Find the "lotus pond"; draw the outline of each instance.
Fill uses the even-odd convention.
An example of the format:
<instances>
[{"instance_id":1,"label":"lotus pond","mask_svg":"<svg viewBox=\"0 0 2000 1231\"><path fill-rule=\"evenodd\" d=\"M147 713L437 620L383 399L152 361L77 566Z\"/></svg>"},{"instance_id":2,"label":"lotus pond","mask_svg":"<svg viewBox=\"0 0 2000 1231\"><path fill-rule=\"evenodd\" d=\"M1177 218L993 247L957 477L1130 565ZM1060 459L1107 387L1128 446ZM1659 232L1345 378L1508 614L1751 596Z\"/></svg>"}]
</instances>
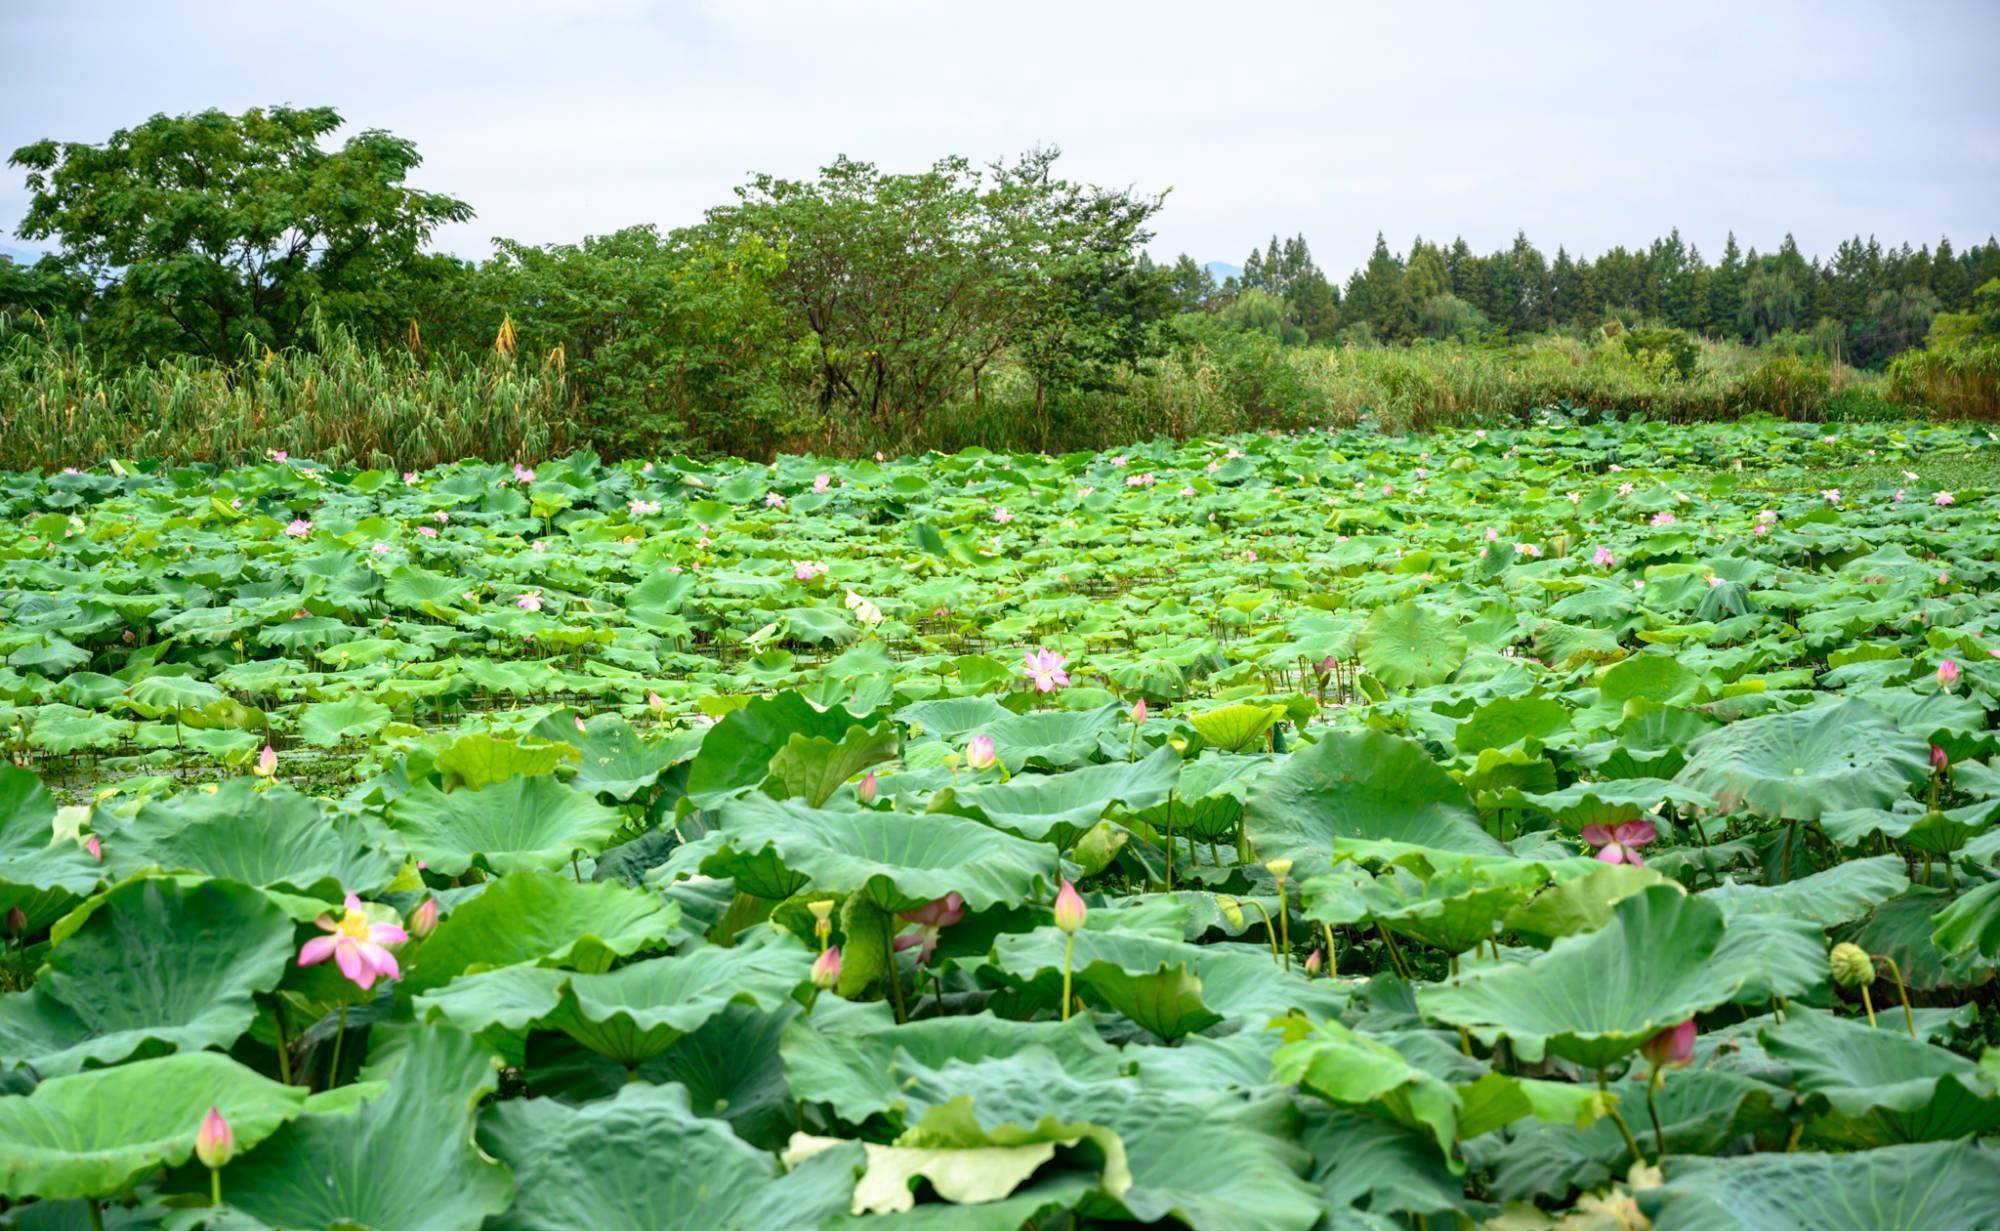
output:
<instances>
[{"instance_id":1,"label":"lotus pond","mask_svg":"<svg viewBox=\"0 0 2000 1231\"><path fill-rule=\"evenodd\" d=\"M2000 950L2000 443L1977 426L1583 423L1548 417L1534 427L1397 439L1359 432L1148 444L1114 455L962 455L883 461L462 464L426 473L342 472L290 457L226 470L110 464L86 473L0 476L0 725L12 764L0 772L0 1224L29 1228L952 1228L1618 1228L1870 1231L2000 1227L2000 1055L1993 973Z\"/></svg>"}]
</instances>

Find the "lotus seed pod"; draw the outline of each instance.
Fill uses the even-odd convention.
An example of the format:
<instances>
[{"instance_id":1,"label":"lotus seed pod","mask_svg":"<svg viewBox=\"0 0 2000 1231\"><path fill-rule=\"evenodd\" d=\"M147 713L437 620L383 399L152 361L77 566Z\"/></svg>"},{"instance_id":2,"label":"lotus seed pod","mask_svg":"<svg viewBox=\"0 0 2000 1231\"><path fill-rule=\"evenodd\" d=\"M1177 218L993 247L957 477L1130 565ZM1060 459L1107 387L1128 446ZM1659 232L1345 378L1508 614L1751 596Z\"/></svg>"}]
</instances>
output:
<instances>
[{"instance_id":1,"label":"lotus seed pod","mask_svg":"<svg viewBox=\"0 0 2000 1231\"><path fill-rule=\"evenodd\" d=\"M1855 944L1844 942L1834 946L1829 955L1829 965L1832 979L1843 987L1861 987L1871 985L1876 977L1872 959L1865 951Z\"/></svg>"},{"instance_id":2,"label":"lotus seed pod","mask_svg":"<svg viewBox=\"0 0 2000 1231\"><path fill-rule=\"evenodd\" d=\"M1268 861L1265 865L1274 877L1280 880L1286 878L1294 865L1294 861L1288 858L1281 858Z\"/></svg>"}]
</instances>

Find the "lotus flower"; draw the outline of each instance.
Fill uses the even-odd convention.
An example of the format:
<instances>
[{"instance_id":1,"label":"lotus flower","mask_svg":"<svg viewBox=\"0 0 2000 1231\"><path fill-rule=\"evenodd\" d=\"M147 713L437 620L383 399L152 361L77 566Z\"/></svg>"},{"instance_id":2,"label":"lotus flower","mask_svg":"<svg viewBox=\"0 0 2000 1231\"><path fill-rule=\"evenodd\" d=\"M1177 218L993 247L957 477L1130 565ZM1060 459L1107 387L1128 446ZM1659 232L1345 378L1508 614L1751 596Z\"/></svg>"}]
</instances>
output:
<instances>
[{"instance_id":1,"label":"lotus flower","mask_svg":"<svg viewBox=\"0 0 2000 1231\"><path fill-rule=\"evenodd\" d=\"M427 897L411 913L408 918L408 932L418 940L426 939L435 932L439 921L439 905L435 898Z\"/></svg>"},{"instance_id":2,"label":"lotus flower","mask_svg":"<svg viewBox=\"0 0 2000 1231\"><path fill-rule=\"evenodd\" d=\"M1066 933L1073 934L1084 927L1087 916L1087 906L1071 882L1064 880L1054 903L1054 920L1057 927Z\"/></svg>"},{"instance_id":3,"label":"lotus flower","mask_svg":"<svg viewBox=\"0 0 2000 1231\"><path fill-rule=\"evenodd\" d=\"M1593 559L1593 564L1598 567L1608 568L1614 565L1616 561L1615 555L1606 547L1601 546L1596 549Z\"/></svg>"},{"instance_id":4,"label":"lotus flower","mask_svg":"<svg viewBox=\"0 0 2000 1231\"><path fill-rule=\"evenodd\" d=\"M1617 824L1609 828L1599 825L1588 825L1582 831L1583 838L1594 847L1599 848L1596 857L1599 861L1613 864L1628 863L1635 866L1643 865L1643 860L1637 848L1652 842L1658 837L1653 821L1641 819Z\"/></svg>"},{"instance_id":5,"label":"lotus flower","mask_svg":"<svg viewBox=\"0 0 2000 1231\"><path fill-rule=\"evenodd\" d=\"M765 506L771 508L779 508L783 507L785 503L785 499L783 495L774 491L766 493L765 500Z\"/></svg>"},{"instance_id":6,"label":"lotus flower","mask_svg":"<svg viewBox=\"0 0 2000 1231\"><path fill-rule=\"evenodd\" d=\"M1148 718L1148 707L1145 699L1141 697L1133 705L1130 710L1130 717L1135 726L1144 724Z\"/></svg>"},{"instance_id":7,"label":"lotus flower","mask_svg":"<svg viewBox=\"0 0 2000 1231\"><path fill-rule=\"evenodd\" d=\"M997 762L997 745L990 735L978 734L971 737L966 746L966 760L973 770L984 770Z\"/></svg>"},{"instance_id":8,"label":"lotus flower","mask_svg":"<svg viewBox=\"0 0 2000 1231\"><path fill-rule=\"evenodd\" d=\"M815 475L812 486L812 491L816 494L825 494L831 486L831 476L824 473Z\"/></svg>"},{"instance_id":9,"label":"lotus flower","mask_svg":"<svg viewBox=\"0 0 2000 1231\"><path fill-rule=\"evenodd\" d=\"M919 924L917 932L897 936L893 942L893 950L898 951L919 945L918 965L926 964L935 949L941 930L962 920L964 916L963 898L959 893L952 892L921 907L901 912L899 916L904 921Z\"/></svg>"},{"instance_id":10,"label":"lotus flower","mask_svg":"<svg viewBox=\"0 0 2000 1231\"><path fill-rule=\"evenodd\" d=\"M1947 659L1941 663L1936 673L1936 678L1940 688L1948 692L1954 687L1960 678L1961 673L1958 665L1955 660Z\"/></svg>"},{"instance_id":11,"label":"lotus flower","mask_svg":"<svg viewBox=\"0 0 2000 1231\"><path fill-rule=\"evenodd\" d=\"M1655 1069L1683 1067L1692 1060L1697 1032L1696 1022L1691 1018L1677 1025L1661 1031L1650 1038L1641 1048L1642 1054Z\"/></svg>"},{"instance_id":12,"label":"lotus flower","mask_svg":"<svg viewBox=\"0 0 2000 1231\"><path fill-rule=\"evenodd\" d=\"M837 947L829 947L820 953L811 967L811 980L814 986L822 990L832 989L838 984L841 971L841 950Z\"/></svg>"},{"instance_id":13,"label":"lotus flower","mask_svg":"<svg viewBox=\"0 0 2000 1231\"><path fill-rule=\"evenodd\" d=\"M1956 503L1952 492L1945 491L1938 491L1933 498L1933 505L1940 507L1950 506Z\"/></svg>"},{"instance_id":14,"label":"lotus flower","mask_svg":"<svg viewBox=\"0 0 2000 1231\"><path fill-rule=\"evenodd\" d=\"M224 1166L232 1159L236 1146L233 1130L216 1106L212 1105L200 1123L195 1142L195 1154L204 1167L215 1170Z\"/></svg>"},{"instance_id":15,"label":"lotus flower","mask_svg":"<svg viewBox=\"0 0 2000 1231\"><path fill-rule=\"evenodd\" d=\"M1930 749L1930 763L1933 771L1940 774L1945 772L1949 769L1950 763L1949 757L1945 750L1939 746L1933 744Z\"/></svg>"},{"instance_id":16,"label":"lotus flower","mask_svg":"<svg viewBox=\"0 0 2000 1231\"><path fill-rule=\"evenodd\" d=\"M1321 948L1314 948L1308 955L1304 964L1304 972L1307 978L1316 978L1322 969L1323 959Z\"/></svg>"},{"instance_id":17,"label":"lotus flower","mask_svg":"<svg viewBox=\"0 0 2000 1231\"><path fill-rule=\"evenodd\" d=\"M520 609L530 612L537 612L541 611L543 604L542 592L538 589L525 592L517 597L516 604Z\"/></svg>"},{"instance_id":18,"label":"lotus flower","mask_svg":"<svg viewBox=\"0 0 2000 1231\"><path fill-rule=\"evenodd\" d=\"M823 563L806 560L793 560L792 563L795 579L804 582L825 574L828 570L828 566Z\"/></svg>"},{"instance_id":19,"label":"lotus flower","mask_svg":"<svg viewBox=\"0 0 2000 1231\"><path fill-rule=\"evenodd\" d=\"M315 924L331 934L306 941L300 952L297 965L304 967L335 959L343 975L365 991L370 989L377 978L394 979L400 976L398 964L386 946L408 942L409 934L402 928L391 924L371 923L359 898L350 892L345 899L343 916L336 922L331 915L320 915Z\"/></svg>"},{"instance_id":20,"label":"lotus flower","mask_svg":"<svg viewBox=\"0 0 2000 1231\"><path fill-rule=\"evenodd\" d=\"M267 743L261 751L253 769L256 776L264 778L270 778L274 776L278 763L278 755L273 747Z\"/></svg>"},{"instance_id":21,"label":"lotus flower","mask_svg":"<svg viewBox=\"0 0 2000 1231\"><path fill-rule=\"evenodd\" d=\"M1674 524L1677 520L1674 513L1663 511L1654 515L1650 522L1653 527L1662 527Z\"/></svg>"},{"instance_id":22,"label":"lotus flower","mask_svg":"<svg viewBox=\"0 0 2000 1231\"><path fill-rule=\"evenodd\" d=\"M284 463L288 461L288 452L283 450L277 450L272 453L272 457L275 462Z\"/></svg>"},{"instance_id":23,"label":"lotus flower","mask_svg":"<svg viewBox=\"0 0 2000 1231\"><path fill-rule=\"evenodd\" d=\"M878 799L879 785L876 774L871 770L863 779L856 789L856 796L858 801L865 806L870 806Z\"/></svg>"},{"instance_id":24,"label":"lotus flower","mask_svg":"<svg viewBox=\"0 0 2000 1231\"><path fill-rule=\"evenodd\" d=\"M1005 507L996 507L991 514L993 521L1000 524L1005 524L1014 520L1014 514Z\"/></svg>"},{"instance_id":25,"label":"lotus flower","mask_svg":"<svg viewBox=\"0 0 2000 1231\"><path fill-rule=\"evenodd\" d=\"M536 475L534 470L515 462L513 466L513 475L516 482L524 485L531 484L535 479Z\"/></svg>"},{"instance_id":26,"label":"lotus flower","mask_svg":"<svg viewBox=\"0 0 2000 1231\"><path fill-rule=\"evenodd\" d=\"M1045 648L1024 655L1024 671L1037 692L1048 693L1069 685L1071 681L1066 671L1066 657Z\"/></svg>"},{"instance_id":27,"label":"lotus flower","mask_svg":"<svg viewBox=\"0 0 2000 1231\"><path fill-rule=\"evenodd\" d=\"M85 839L84 846L87 851L95 861L102 862L103 857L101 841L97 835L92 834Z\"/></svg>"},{"instance_id":28,"label":"lotus flower","mask_svg":"<svg viewBox=\"0 0 2000 1231\"><path fill-rule=\"evenodd\" d=\"M285 527L284 533L288 536L303 540L309 537L313 529L313 523L306 519L295 519Z\"/></svg>"},{"instance_id":29,"label":"lotus flower","mask_svg":"<svg viewBox=\"0 0 2000 1231\"><path fill-rule=\"evenodd\" d=\"M27 917L21 907L17 905L8 910L5 917L5 931L9 935L17 938L26 935L28 924Z\"/></svg>"}]
</instances>

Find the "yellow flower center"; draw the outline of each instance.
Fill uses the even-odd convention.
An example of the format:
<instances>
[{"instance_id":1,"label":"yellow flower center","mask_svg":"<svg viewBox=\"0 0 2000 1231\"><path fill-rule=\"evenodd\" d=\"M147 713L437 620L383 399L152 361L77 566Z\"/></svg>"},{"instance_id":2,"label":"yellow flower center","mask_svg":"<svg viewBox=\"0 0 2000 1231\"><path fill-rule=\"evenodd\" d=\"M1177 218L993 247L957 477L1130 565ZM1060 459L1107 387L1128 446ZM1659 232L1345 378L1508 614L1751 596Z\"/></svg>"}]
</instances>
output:
<instances>
[{"instance_id":1,"label":"yellow flower center","mask_svg":"<svg viewBox=\"0 0 2000 1231\"><path fill-rule=\"evenodd\" d=\"M343 915L336 929L337 934L344 938L360 941L367 941L370 936L370 924L366 914L359 912L348 912Z\"/></svg>"}]
</instances>

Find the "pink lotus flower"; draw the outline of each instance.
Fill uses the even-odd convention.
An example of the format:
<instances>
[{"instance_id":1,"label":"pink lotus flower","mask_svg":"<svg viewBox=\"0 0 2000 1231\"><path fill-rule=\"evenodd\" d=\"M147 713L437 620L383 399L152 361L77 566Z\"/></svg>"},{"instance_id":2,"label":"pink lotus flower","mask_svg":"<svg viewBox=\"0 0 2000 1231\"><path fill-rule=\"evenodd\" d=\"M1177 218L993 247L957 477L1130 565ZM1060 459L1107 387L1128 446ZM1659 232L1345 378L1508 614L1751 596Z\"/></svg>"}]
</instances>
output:
<instances>
[{"instance_id":1,"label":"pink lotus flower","mask_svg":"<svg viewBox=\"0 0 2000 1231\"><path fill-rule=\"evenodd\" d=\"M1950 506L1956 502L1952 492L1940 491L1933 496L1933 505L1940 507Z\"/></svg>"},{"instance_id":2,"label":"pink lotus flower","mask_svg":"<svg viewBox=\"0 0 2000 1231\"><path fill-rule=\"evenodd\" d=\"M313 523L306 519L295 519L285 527L284 533L288 536L303 540L309 537L313 529Z\"/></svg>"},{"instance_id":3,"label":"pink lotus flower","mask_svg":"<svg viewBox=\"0 0 2000 1231\"><path fill-rule=\"evenodd\" d=\"M1930 749L1930 764L1935 773L1944 773L1949 769L1950 761L1948 754L1940 746L1932 745Z\"/></svg>"},{"instance_id":4,"label":"pink lotus flower","mask_svg":"<svg viewBox=\"0 0 2000 1231\"><path fill-rule=\"evenodd\" d=\"M942 928L957 924L964 916L963 898L959 893L952 892L921 907L901 912L899 916L902 920L919 925L916 932L897 936L893 942L893 949L898 952L914 946L919 947L918 965L926 964L934 951Z\"/></svg>"},{"instance_id":5,"label":"pink lotus flower","mask_svg":"<svg viewBox=\"0 0 2000 1231\"><path fill-rule=\"evenodd\" d=\"M1143 725L1148 719L1148 708L1146 700L1142 697L1135 702L1130 710L1130 719L1135 725Z\"/></svg>"},{"instance_id":6,"label":"pink lotus flower","mask_svg":"<svg viewBox=\"0 0 2000 1231\"><path fill-rule=\"evenodd\" d=\"M272 453L272 457L275 462L284 463L288 461L289 455L287 451L281 450L277 450Z\"/></svg>"},{"instance_id":7,"label":"pink lotus flower","mask_svg":"<svg viewBox=\"0 0 2000 1231\"><path fill-rule=\"evenodd\" d=\"M1837 505L1841 502L1842 496L1841 490L1837 488L1822 489L1819 494L1830 504Z\"/></svg>"},{"instance_id":8,"label":"pink lotus flower","mask_svg":"<svg viewBox=\"0 0 2000 1231\"><path fill-rule=\"evenodd\" d=\"M1594 847L1599 848L1596 857L1599 861L1614 864L1626 863L1635 866L1643 866L1643 860L1637 848L1653 842L1658 835L1651 820L1642 819L1620 823L1609 828L1599 825L1585 826L1581 836Z\"/></svg>"},{"instance_id":9,"label":"pink lotus flower","mask_svg":"<svg viewBox=\"0 0 2000 1231\"><path fill-rule=\"evenodd\" d=\"M1485 530L1485 540L1490 543L1498 541L1500 537L1498 529L1490 527Z\"/></svg>"},{"instance_id":10,"label":"pink lotus flower","mask_svg":"<svg viewBox=\"0 0 2000 1231\"><path fill-rule=\"evenodd\" d=\"M426 939L435 932L439 922L439 905L435 898L427 897L408 915L409 933L419 940Z\"/></svg>"},{"instance_id":11,"label":"pink lotus flower","mask_svg":"<svg viewBox=\"0 0 2000 1231\"><path fill-rule=\"evenodd\" d=\"M982 771L997 762L997 745L991 736L983 733L972 736L966 747L967 764L976 771Z\"/></svg>"},{"instance_id":12,"label":"pink lotus flower","mask_svg":"<svg viewBox=\"0 0 2000 1231\"><path fill-rule=\"evenodd\" d=\"M1942 689L1948 692L1954 687L1960 678L1961 672L1959 666L1954 660L1946 659L1941 664L1936 673L1937 682Z\"/></svg>"},{"instance_id":13,"label":"pink lotus flower","mask_svg":"<svg viewBox=\"0 0 2000 1231\"><path fill-rule=\"evenodd\" d=\"M534 470L515 462L513 466L513 475L516 482L524 485L531 484L535 479L536 475Z\"/></svg>"},{"instance_id":14,"label":"pink lotus flower","mask_svg":"<svg viewBox=\"0 0 2000 1231\"><path fill-rule=\"evenodd\" d=\"M1529 543L1517 543L1514 549L1517 555L1530 558L1540 558L1543 553L1541 548L1537 545Z\"/></svg>"},{"instance_id":15,"label":"pink lotus flower","mask_svg":"<svg viewBox=\"0 0 2000 1231\"><path fill-rule=\"evenodd\" d=\"M1317 977L1323 965L1323 957L1322 950L1316 947L1308 955L1304 964L1304 973L1308 979Z\"/></svg>"},{"instance_id":16,"label":"pink lotus flower","mask_svg":"<svg viewBox=\"0 0 2000 1231\"><path fill-rule=\"evenodd\" d=\"M1071 681L1066 671L1066 657L1044 648L1023 655L1024 674L1031 680L1037 692L1048 693L1069 685Z\"/></svg>"},{"instance_id":17,"label":"pink lotus flower","mask_svg":"<svg viewBox=\"0 0 2000 1231\"><path fill-rule=\"evenodd\" d=\"M541 611L543 604L542 592L538 589L526 592L518 596L515 604L524 611L533 612Z\"/></svg>"},{"instance_id":18,"label":"pink lotus flower","mask_svg":"<svg viewBox=\"0 0 2000 1231\"><path fill-rule=\"evenodd\" d=\"M839 947L829 947L820 953L813 964L811 971L811 980L814 986L822 990L833 989L838 983L841 971L841 953Z\"/></svg>"},{"instance_id":19,"label":"pink lotus flower","mask_svg":"<svg viewBox=\"0 0 2000 1231\"><path fill-rule=\"evenodd\" d=\"M660 502L641 499L634 499L628 502L628 511L633 516L642 516L658 514L661 510Z\"/></svg>"},{"instance_id":20,"label":"pink lotus flower","mask_svg":"<svg viewBox=\"0 0 2000 1231\"><path fill-rule=\"evenodd\" d=\"M401 476L402 482L406 485L414 485L417 481L417 476L415 472L406 471Z\"/></svg>"},{"instance_id":21,"label":"pink lotus flower","mask_svg":"<svg viewBox=\"0 0 2000 1231\"><path fill-rule=\"evenodd\" d=\"M1073 934L1084 927L1087 916L1087 906L1070 881L1064 879L1054 904L1054 920L1057 927L1066 933Z\"/></svg>"},{"instance_id":22,"label":"pink lotus flower","mask_svg":"<svg viewBox=\"0 0 2000 1231\"><path fill-rule=\"evenodd\" d=\"M785 502L784 496L780 493L774 491L766 493L765 502L766 507L775 508L780 508L784 506Z\"/></svg>"},{"instance_id":23,"label":"pink lotus flower","mask_svg":"<svg viewBox=\"0 0 2000 1231\"><path fill-rule=\"evenodd\" d=\"M832 476L822 473L815 475L811 490L816 494L824 494L830 489Z\"/></svg>"},{"instance_id":24,"label":"pink lotus flower","mask_svg":"<svg viewBox=\"0 0 2000 1231\"><path fill-rule=\"evenodd\" d=\"M876 774L872 770L864 778L861 783L857 785L856 794L858 802L865 806L872 806L879 794L879 782Z\"/></svg>"},{"instance_id":25,"label":"pink lotus flower","mask_svg":"<svg viewBox=\"0 0 2000 1231\"><path fill-rule=\"evenodd\" d=\"M438 532L435 527L424 525L417 528L417 534L421 537L434 539L438 537Z\"/></svg>"},{"instance_id":26,"label":"pink lotus flower","mask_svg":"<svg viewBox=\"0 0 2000 1231\"><path fill-rule=\"evenodd\" d=\"M823 563L801 560L792 561L795 579L799 581L809 581L828 572L828 566Z\"/></svg>"},{"instance_id":27,"label":"pink lotus flower","mask_svg":"<svg viewBox=\"0 0 2000 1231\"><path fill-rule=\"evenodd\" d=\"M235 1151L236 1141L231 1127L216 1106L212 1105L202 1120L198 1129L194 1150L199 1161L210 1170L220 1169L230 1161Z\"/></svg>"},{"instance_id":28,"label":"pink lotus flower","mask_svg":"<svg viewBox=\"0 0 2000 1231\"><path fill-rule=\"evenodd\" d=\"M1677 520L1674 514L1665 510L1656 514L1651 518L1650 523L1653 527L1662 527L1674 524Z\"/></svg>"},{"instance_id":29,"label":"pink lotus flower","mask_svg":"<svg viewBox=\"0 0 2000 1231\"><path fill-rule=\"evenodd\" d=\"M1593 564L1598 567L1605 568L1613 566L1616 561L1615 555L1606 547L1601 546L1596 549L1593 559Z\"/></svg>"},{"instance_id":30,"label":"pink lotus flower","mask_svg":"<svg viewBox=\"0 0 2000 1231\"><path fill-rule=\"evenodd\" d=\"M350 892L345 899L343 916L337 922L330 914L320 916L315 924L331 935L313 938L302 946L298 960L299 967L315 965L333 957L344 976L365 991L372 987L377 978L394 979L400 976L398 964L386 946L408 942L409 936L403 928L391 924L371 923L359 898Z\"/></svg>"},{"instance_id":31,"label":"pink lotus flower","mask_svg":"<svg viewBox=\"0 0 2000 1231\"><path fill-rule=\"evenodd\" d=\"M993 521L1000 524L1006 524L1014 520L1014 514L1005 507L996 507L993 511L991 516Z\"/></svg>"},{"instance_id":32,"label":"pink lotus flower","mask_svg":"<svg viewBox=\"0 0 2000 1231\"><path fill-rule=\"evenodd\" d=\"M1691 1018L1681 1023L1659 1032L1650 1038L1641 1048L1642 1054L1655 1069L1683 1067L1692 1060L1697 1032L1695 1020Z\"/></svg>"},{"instance_id":33,"label":"pink lotus flower","mask_svg":"<svg viewBox=\"0 0 2000 1231\"><path fill-rule=\"evenodd\" d=\"M102 862L103 857L101 841L97 835L91 834L85 840L84 845L86 850L95 861Z\"/></svg>"},{"instance_id":34,"label":"pink lotus flower","mask_svg":"<svg viewBox=\"0 0 2000 1231\"><path fill-rule=\"evenodd\" d=\"M273 776L278 764L278 755L270 744L266 744L260 753L253 770L257 777L269 778Z\"/></svg>"}]
</instances>

